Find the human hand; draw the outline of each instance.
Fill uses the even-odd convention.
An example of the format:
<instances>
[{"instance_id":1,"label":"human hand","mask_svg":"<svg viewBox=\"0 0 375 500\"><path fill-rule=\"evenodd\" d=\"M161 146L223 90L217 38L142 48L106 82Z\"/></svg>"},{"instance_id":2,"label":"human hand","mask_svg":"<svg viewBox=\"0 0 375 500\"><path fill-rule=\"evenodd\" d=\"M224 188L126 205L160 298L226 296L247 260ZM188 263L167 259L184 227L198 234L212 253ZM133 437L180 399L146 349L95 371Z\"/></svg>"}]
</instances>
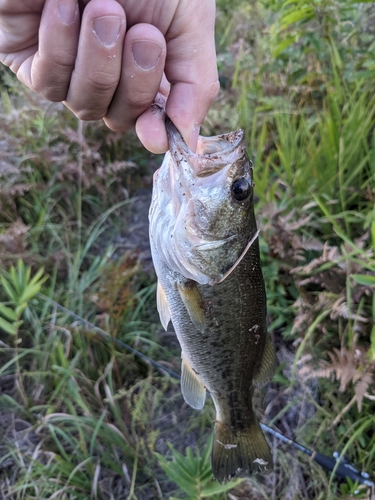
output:
<instances>
[{"instance_id":1,"label":"human hand","mask_svg":"<svg viewBox=\"0 0 375 500\"><path fill-rule=\"evenodd\" d=\"M126 131L135 126L137 134L146 148L159 154L169 149L165 128L163 107L192 150L196 149L200 126L219 89L214 42L215 0L0 0L0 61L12 69L20 80L35 92L52 101L62 101L81 120L95 120L103 118L108 127L116 131Z\"/></svg>"}]
</instances>

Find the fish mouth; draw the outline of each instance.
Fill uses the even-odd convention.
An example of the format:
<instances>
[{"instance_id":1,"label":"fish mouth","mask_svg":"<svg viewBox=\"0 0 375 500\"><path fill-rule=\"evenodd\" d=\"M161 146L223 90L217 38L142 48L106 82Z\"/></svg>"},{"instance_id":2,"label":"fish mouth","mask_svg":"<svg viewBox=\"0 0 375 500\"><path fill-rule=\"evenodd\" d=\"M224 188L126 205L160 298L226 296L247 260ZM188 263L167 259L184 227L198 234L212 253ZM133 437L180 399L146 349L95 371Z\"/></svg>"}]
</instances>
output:
<instances>
[{"instance_id":1,"label":"fish mouth","mask_svg":"<svg viewBox=\"0 0 375 500\"><path fill-rule=\"evenodd\" d=\"M166 122L166 127L170 149L170 153L176 165L179 167L182 161L187 162L192 170L193 175L199 177L206 177L215 173L232 164L241 158L246 154L244 142L244 132L241 128L231 133L210 137L205 137L199 136L197 150L196 154L190 150L180 133L171 120L167 117Z\"/></svg>"}]
</instances>

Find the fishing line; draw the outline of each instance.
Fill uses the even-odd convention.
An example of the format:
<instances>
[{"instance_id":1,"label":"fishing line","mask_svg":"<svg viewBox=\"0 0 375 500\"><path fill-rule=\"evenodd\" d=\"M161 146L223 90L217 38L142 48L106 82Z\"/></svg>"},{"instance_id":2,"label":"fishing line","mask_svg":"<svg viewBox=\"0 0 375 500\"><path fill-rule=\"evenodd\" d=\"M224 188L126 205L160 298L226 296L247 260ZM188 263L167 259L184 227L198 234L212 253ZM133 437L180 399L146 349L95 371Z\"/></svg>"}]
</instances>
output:
<instances>
[{"instance_id":1,"label":"fishing line","mask_svg":"<svg viewBox=\"0 0 375 500\"><path fill-rule=\"evenodd\" d=\"M95 331L101 335L104 339L109 339L119 346L132 353L137 357L146 361L158 369L168 374L174 378L180 379L179 375L151 358L114 337L104 330L88 321L56 302L41 293L38 293L38 296L58 309L63 312L75 319L87 327Z\"/></svg>"},{"instance_id":2,"label":"fishing line","mask_svg":"<svg viewBox=\"0 0 375 500\"><path fill-rule=\"evenodd\" d=\"M335 477L345 479L349 478L352 481L375 489L375 483L371 481L370 476L367 472L359 471L344 458L338 452L334 452L333 458L327 456L305 447L293 440L288 438L279 432L264 424L260 423L261 428L269 434L290 445L311 457L318 464L330 472L333 472ZM166 373L173 378L180 380L180 375L171 370L120 340L112 336L104 330L81 317L43 294L38 293L38 296L58 309L90 329L96 331L104 338L111 341L141 359L149 363L163 373Z\"/></svg>"}]
</instances>

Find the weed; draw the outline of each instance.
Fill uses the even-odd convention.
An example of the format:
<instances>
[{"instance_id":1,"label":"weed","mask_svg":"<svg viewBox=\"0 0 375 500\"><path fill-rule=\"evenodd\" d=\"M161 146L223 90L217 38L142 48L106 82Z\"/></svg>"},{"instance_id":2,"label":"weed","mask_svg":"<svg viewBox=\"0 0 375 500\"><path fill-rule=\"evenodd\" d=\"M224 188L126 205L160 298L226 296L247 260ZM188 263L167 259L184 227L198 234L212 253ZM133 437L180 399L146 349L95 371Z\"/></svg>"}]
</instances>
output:
<instances>
[{"instance_id":1,"label":"weed","mask_svg":"<svg viewBox=\"0 0 375 500\"><path fill-rule=\"evenodd\" d=\"M210 453L212 446L212 437L208 442L201 456L198 449L195 455L190 448L187 448L185 457L171 446L169 447L173 457L173 461L168 461L160 455L158 456L160 464L170 479L174 481L187 496L189 500L200 500L204 498L210 498L215 499L226 498L221 494L233 489L241 483L242 479L232 480L224 485L216 484L212 473L210 461ZM171 496L171 500L175 500Z\"/></svg>"}]
</instances>

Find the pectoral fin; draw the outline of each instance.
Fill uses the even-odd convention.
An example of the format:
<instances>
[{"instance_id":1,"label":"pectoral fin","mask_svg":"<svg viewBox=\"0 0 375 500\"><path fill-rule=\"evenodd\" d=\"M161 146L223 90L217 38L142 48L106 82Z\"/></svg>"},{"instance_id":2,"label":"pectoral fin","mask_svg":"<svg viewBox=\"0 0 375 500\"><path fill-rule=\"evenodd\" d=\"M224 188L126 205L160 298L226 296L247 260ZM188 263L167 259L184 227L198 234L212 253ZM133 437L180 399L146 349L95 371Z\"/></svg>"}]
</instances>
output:
<instances>
[{"instance_id":1,"label":"pectoral fin","mask_svg":"<svg viewBox=\"0 0 375 500\"><path fill-rule=\"evenodd\" d=\"M157 308L162 326L167 332L167 328L171 317L170 311L165 292L160 282L161 281L158 281L157 288Z\"/></svg>"},{"instance_id":2,"label":"pectoral fin","mask_svg":"<svg viewBox=\"0 0 375 500\"><path fill-rule=\"evenodd\" d=\"M204 306L202 297L197 285L195 281L189 280L184 283L178 283L177 288L180 294L182 300L189 314L191 320L195 327L202 332L204 332L205 325Z\"/></svg>"},{"instance_id":3,"label":"pectoral fin","mask_svg":"<svg viewBox=\"0 0 375 500\"><path fill-rule=\"evenodd\" d=\"M274 349L268 334L267 334L260 368L253 381L255 386L260 387L271 380L276 370L277 366L277 359L275 354Z\"/></svg>"},{"instance_id":4,"label":"pectoral fin","mask_svg":"<svg viewBox=\"0 0 375 500\"><path fill-rule=\"evenodd\" d=\"M185 400L192 408L197 409L202 409L204 405L205 401L206 393L206 388L199 379L197 375L194 371L189 363L183 355L182 358L181 390Z\"/></svg>"}]
</instances>

